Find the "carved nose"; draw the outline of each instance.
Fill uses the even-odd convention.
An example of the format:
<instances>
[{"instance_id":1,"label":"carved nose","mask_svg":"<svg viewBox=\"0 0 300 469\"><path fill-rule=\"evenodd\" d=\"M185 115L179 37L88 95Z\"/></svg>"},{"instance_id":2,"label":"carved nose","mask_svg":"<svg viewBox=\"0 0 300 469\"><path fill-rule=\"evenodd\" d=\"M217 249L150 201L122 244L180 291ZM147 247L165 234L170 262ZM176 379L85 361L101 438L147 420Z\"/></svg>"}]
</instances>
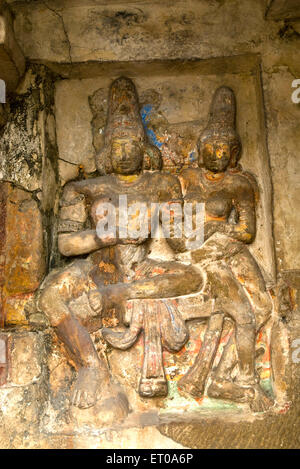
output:
<instances>
[{"instance_id":1,"label":"carved nose","mask_svg":"<svg viewBox=\"0 0 300 469\"><path fill-rule=\"evenodd\" d=\"M122 151L121 160L124 161L126 160L127 156L126 151L124 147L122 147Z\"/></svg>"}]
</instances>

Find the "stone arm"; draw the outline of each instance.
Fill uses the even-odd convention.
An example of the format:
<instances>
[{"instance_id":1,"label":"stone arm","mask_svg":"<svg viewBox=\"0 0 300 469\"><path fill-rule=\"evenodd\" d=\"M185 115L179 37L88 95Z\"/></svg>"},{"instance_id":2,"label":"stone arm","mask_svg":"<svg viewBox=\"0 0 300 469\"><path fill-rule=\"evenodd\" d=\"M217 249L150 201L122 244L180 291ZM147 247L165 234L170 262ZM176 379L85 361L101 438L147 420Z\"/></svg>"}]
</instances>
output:
<instances>
[{"instance_id":1,"label":"stone arm","mask_svg":"<svg viewBox=\"0 0 300 469\"><path fill-rule=\"evenodd\" d=\"M60 206L58 233L58 247L61 254L65 256L73 256L87 254L103 247L116 244L116 240L111 238L101 239L98 238L95 229L85 229L88 213L86 200L86 196L89 195L88 190L88 181L81 181L85 184L71 182L65 186ZM93 185L89 186L93 189Z\"/></svg>"},{"instance_id":2,"label":"stone arm","mask_svg":"<svg viewBox=\"0 0 300 469\"><path fill-rule=\"evenodd\" d=\"M111 183L107 176L103 176L98 178L81 181L70 182L65 186L62 199L59 220L59 230L58 243L59 251L65 256L73 256L87 254L102 248L116 245L117 244L139 244L145 240L141 239L126 239L107 236L100 239L97 234L95 229L85 229L88 211L87 202L95 199L96 196L101 194Z\"/></svg>"}]
</instances>

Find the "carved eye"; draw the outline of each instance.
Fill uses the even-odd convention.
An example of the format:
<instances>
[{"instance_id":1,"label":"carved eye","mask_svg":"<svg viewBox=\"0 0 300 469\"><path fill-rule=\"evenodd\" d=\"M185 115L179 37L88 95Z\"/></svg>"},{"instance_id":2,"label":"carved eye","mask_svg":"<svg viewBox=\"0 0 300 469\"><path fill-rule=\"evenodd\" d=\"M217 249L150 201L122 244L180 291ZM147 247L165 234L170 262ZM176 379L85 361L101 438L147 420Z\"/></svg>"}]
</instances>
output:
<instances>
[{"instance_id":1,"label":"carved eye","mask_svg":"<svg viewBox=\"0 0 300 469\"><path fill-rule=\"evenodd\" d=\"M218 144L216 148L216 155L218 158L222 158L224 156L228 156L230 152L229 146L226 144Z\"/></svg>"}]
</instances>

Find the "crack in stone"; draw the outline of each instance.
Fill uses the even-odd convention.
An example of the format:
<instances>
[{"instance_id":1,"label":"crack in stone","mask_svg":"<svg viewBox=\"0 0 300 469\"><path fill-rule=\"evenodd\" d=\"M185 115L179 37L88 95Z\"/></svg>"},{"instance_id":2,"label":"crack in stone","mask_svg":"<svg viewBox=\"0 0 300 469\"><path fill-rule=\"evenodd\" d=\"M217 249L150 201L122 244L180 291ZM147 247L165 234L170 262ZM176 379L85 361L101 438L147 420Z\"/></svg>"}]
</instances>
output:
<instances>
[{"instance_id":1,"label":"crack in stone","mask_svg":"<svg viewBox=\"0 0 300 469\"><path fill-rule=\"evenodd\" d=\"M66 163L68 163L75 166L79 166L81 164L79 163L74 163L60 157L57 159L60 160Z\"/></svg>"},{"instance_id":2,"label":"crack in stone","mask_svg":"<svg viewBox=\"0 0 300 469\"><path fill-rule=\"evenodd\" d=\"M60 19L65 37L68 45L68 49L69 61L71 65L73 64L72 59L71 51L71 47L72 47L69 39L68 34L63 17L63 15L58 12L53 8L51 8L44 0L43 3L47 9L55 14Z\"/></svg>"}]
</instances>

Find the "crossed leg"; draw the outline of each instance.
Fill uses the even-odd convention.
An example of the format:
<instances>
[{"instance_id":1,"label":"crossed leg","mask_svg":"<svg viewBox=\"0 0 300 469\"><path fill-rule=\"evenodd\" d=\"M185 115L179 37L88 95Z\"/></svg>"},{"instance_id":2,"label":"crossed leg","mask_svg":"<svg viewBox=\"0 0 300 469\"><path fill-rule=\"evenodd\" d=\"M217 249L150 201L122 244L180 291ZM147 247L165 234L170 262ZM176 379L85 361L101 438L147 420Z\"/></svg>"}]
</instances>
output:
<instances>
[{"instance_id":1,"label":"crossed leg","mask_svg":"<svg viewBox=\"0 0 300 469\"><path fill-rule=\"evenodd\" d=\"M88 274L92 266L90 259L76 261L65 268L52 272L46 279L41 289L39 300L39 307L47 316L57 335L67 348L68 353L74 360L78 368L78 375L74 387L71 400L72 404L81 408L87 408L93 406L97 400L101 399L109 393L116 395L115 405L122 408L126 414L124 403L126 399L119 390L115 393L116 387L112 385L111 378L105 362L98 355L89 333L94 328L95 320L101 318L101 303L98 307L91 308L88 297L97 288L90 279ZM73 301L84 296L86 303L84 310L89 312L83 316L76 313L76 308L70 306Z\"/></svg>"}]
</instances>

